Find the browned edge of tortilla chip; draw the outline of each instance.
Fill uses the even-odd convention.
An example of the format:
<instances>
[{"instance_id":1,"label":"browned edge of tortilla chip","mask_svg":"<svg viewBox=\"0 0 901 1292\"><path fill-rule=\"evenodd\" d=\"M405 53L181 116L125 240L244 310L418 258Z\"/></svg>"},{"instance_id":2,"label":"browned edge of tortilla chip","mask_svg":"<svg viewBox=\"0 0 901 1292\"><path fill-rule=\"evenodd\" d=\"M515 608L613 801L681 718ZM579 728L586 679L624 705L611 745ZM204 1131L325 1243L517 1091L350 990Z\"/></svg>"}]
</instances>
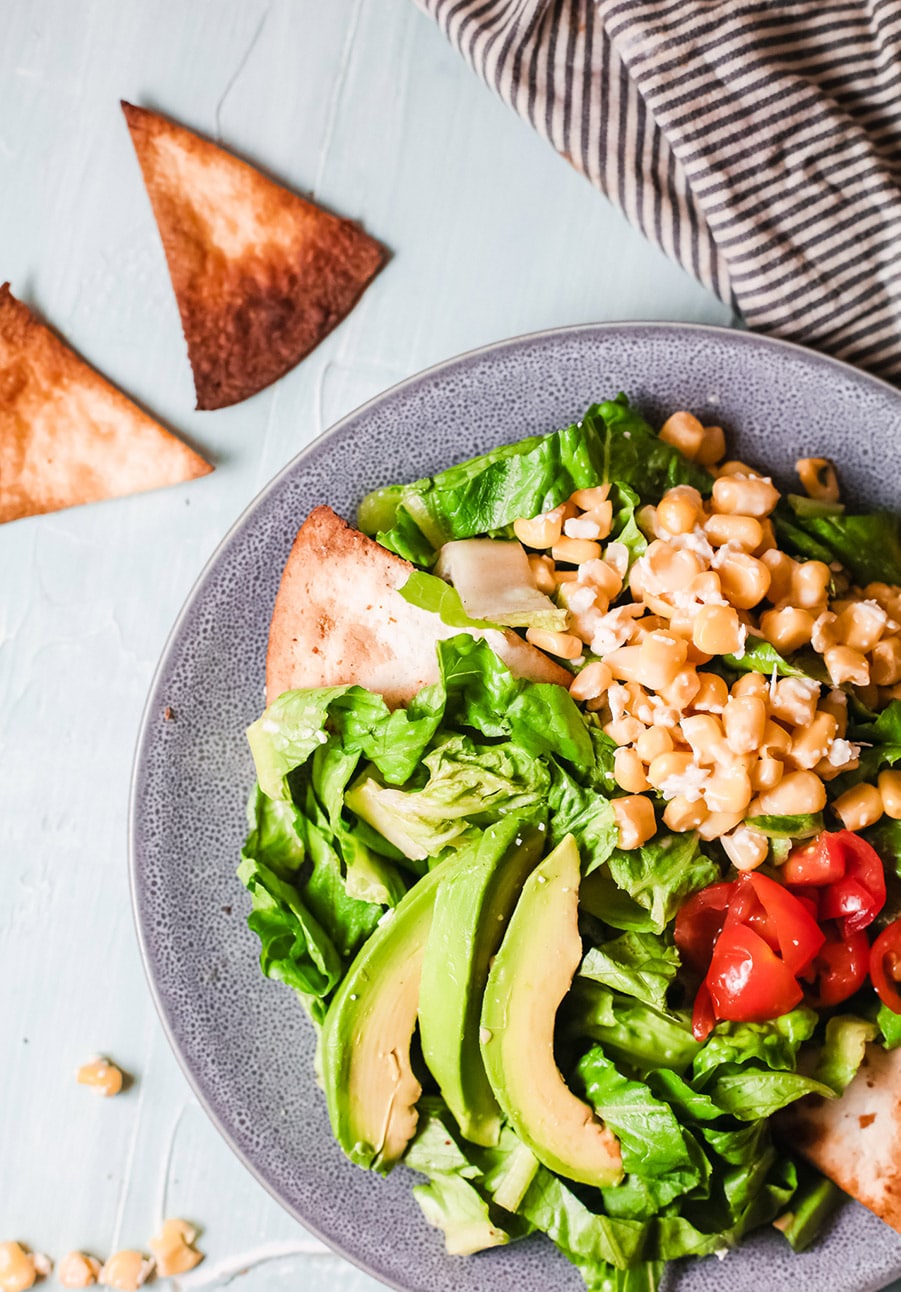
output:
<instances>
[{"instance_id":1,"label":"browned edge of tortilla chip","mask_svg":"<svg viewBox=\"0 0 901 1292\"><path fill-rule=\"evenodd\" d=\"M283 187L237 156L161 114L121 102L164 247L193 372L198 409L209 410L230 406L254 395L290 370L345 318L386 259L386 250L354 223L334 215Z\"/></svg>"},{"instance_id":2,"label":"browned edge of tortilla chip","mask_svg":"<svg viewBox=\"0 0 901 1292\"><path fill-rule=\"evenodd\" d=\"M382 695L391 707L408 702L423 686L438 680L437 642L465 631L445 624L438 615L408 603L399 592L414 567L346 523L327 506L316 507L299 529L286 562L272 615L267 658L267 704L287 690L356 683ZM568 686L572 675L512 631L472 630L472 635L485 639L515 675Z\"/></svg>"},{"instance_id":3,"label":"browned edge of tortilla chip","mask_svg":"<svg viewBox=\"0 0 901 1292\"><path fill-rule=\"evenodd\" d=\"M0 522L188 481L211 472L212 466L115 388L11 293L9 282L0 286Z\"/></svg>"}]
</instances>

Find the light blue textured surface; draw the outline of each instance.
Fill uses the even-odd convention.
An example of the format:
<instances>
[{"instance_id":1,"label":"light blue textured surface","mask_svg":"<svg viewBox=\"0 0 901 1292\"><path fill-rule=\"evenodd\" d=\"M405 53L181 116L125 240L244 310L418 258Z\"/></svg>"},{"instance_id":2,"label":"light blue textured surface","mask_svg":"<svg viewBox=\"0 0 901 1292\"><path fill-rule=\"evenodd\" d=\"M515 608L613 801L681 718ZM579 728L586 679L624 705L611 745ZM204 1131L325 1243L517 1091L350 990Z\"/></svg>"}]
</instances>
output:
<instances>
[{"instance_id":1,"label":"light blue textured surface","mask_svg":"<svg viewBox=\"0 0 901 1292\"><path fill-rule=\"evenodd\" d=\"M431 24L403 0L4 0L0 7L0 272L99 368L214 458L219 469L193 485L0 527L0 815L3 843L0 922L0 1240L16 1238L56 1257L75 1246L104 1255L121 1245L145 1247L162 1214L184 1215L201 1224L207 1261L184 1286L222 1287L240 1272L244 1291L362 1292L378 1285L307 1238L233 1158L200 1111L166 1045L143 979L129 909L125 853L128 782L138 723L154 664L183 598L220 537L265 481L323 428L380 389L446 356L504 336L565 323L622 318L728 321L725 309L648 246L582 180L476 82ZM118 103L119 97L161 109L227 143L342 214L361 219L395 254L348 321L286 379L242 406L218 413L194 414L192 382L163 256ZM135 1087L115 1101L97 1101L72 1081L73 1068L98 1049L135 1074Z\"/></svg>"}]
</instances>

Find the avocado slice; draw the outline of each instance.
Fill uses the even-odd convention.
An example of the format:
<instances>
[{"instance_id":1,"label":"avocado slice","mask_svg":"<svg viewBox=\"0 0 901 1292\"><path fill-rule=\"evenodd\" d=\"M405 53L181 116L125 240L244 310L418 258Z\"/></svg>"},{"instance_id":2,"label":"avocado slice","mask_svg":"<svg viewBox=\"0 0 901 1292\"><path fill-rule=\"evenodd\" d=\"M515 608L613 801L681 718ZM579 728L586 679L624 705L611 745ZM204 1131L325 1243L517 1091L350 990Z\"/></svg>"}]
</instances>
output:
<instances>
[{"instance_id":1,"label":"avocado slice","mask_svg":"<svg viewBox=\"0 0 901 1292\"><path fill-rule=\"evenodd\" d=\"M333 1133L346 1154L359 1165L387 1173L404 1152L416 1128L421 1087L411 1067L410 1046L417 1016L421 967L439 885L472 854L465 852L443 862L418 881L363 945L329 1005L320 1038L319 1061Z\"/></svg>"},{"instance_id":2,"label":"avocado slice","mask_svg":"<svg viewBox=\"0 0 901 1292\"><path fill-rule=\"evenodd\" d=\"M508 817L487 829L472 856L445 879L438 892L423 964L419 1000L419 1026L424 1058L465 1138L486 1148L497 1144L501 1126L501 1112L485 1072L479 1048L480 1011L491 958L495 955L525 880L540 859L545 834L515 817Z\"/></svg>"},{"instance_id":3,"label":"avocado slice","mask_svg":"<svg viewBox=\"0 0 901 1292\"><path fill-rule=\"evenodd\" d=\"M568 1089L554 1059L554 1028L556 1015L582 957L582 947L578 929L579 854L574 838L569 834L528 877L487 981L481 1017L480 1043L485 1069L501 1108L518 1135L544 1165L568 1179L600 1187L616 1185L623 1175L619 1141L595 1116L591 1108Z\"/></svg>"}]
</instances>

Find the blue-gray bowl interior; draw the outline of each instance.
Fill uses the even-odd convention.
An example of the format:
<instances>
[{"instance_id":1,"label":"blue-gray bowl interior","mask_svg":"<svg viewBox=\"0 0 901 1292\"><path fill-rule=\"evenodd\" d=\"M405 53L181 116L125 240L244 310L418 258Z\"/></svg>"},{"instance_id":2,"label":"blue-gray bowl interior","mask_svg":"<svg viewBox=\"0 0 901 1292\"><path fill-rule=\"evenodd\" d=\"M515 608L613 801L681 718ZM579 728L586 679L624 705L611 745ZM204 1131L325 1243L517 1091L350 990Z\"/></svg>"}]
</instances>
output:
<instances>
[{"instance_id":1,"label":"blue-gray bowl interior","mask_svg":"<svg viewBox=\"0 0 901 1292\"><path fill-rule=\"evenodd\" d=\"M314 1033L292 991L260 976L257 942L244 925L248 901L234 874L245 827L244 807L254 775L243 732L262 708L268 623L284 561L299 524L315 504L328 503L348 519L367 490L395 480L413 480L488 448L576 420L589 404L623 390L654 421L681 407L727 429L731 451L787 481L798 456L827 454L837 461L847 494L870 505L897 502L901 395L884 383L797 347L725 329L651 324L579 327L512 340L449 361L387 392L345 419L292 462L240 518L204 571L172 632L149 696L136 761L132 798L132 874L137 926L149 978L168 1035L191 1083L217 1127L259 1180L302 1222L344 1255L391 1286L418 1292L577 1292L582 1278L542 1237L467 1259L447 1257L440 1233L426 1225L410 1192L413 1175L400 1167L386 1180L364 1172L345 1159L331 1138L323 1098L313 1079ZM797 1256L772 1229L756 1236L725 1261L683 1262L667 1281L682 1292L800 1289L857 1292L881 1287L901 1273L901 1238L855 1203L843 1207L824 1242Z\"/></svg>"}]
</instances>

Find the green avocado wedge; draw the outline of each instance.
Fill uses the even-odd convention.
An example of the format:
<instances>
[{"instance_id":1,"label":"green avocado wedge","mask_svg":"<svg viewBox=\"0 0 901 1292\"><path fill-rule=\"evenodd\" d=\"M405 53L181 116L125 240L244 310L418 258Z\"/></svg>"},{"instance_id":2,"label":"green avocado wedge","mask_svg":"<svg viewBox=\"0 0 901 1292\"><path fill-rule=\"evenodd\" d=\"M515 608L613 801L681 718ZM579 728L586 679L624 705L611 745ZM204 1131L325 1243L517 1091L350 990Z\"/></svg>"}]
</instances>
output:
<instances>
[{"instance_id":1,"label":"green avocado wedge","mask_svg":"<svg viewBox=\"0 0 901 1292\"><path fill-rule=\"evenodd\" d=\"M472 854L467 851L442 863L418 881L363 945L331 1002L321 1030L319 1058L330 1120L335 1138L349 1158L362 1167L386 1174L403 1154L416 1129L421 1086L412 1069L409 1051L417 1017L422 962L440 883Z\"/></svg>"},{"instance_id":2,"label":"green avocado wedge","mask_svg":"<svg viewBox=\"0 0 901 1292\"><path fill-rule=\"evenodd\" d=\"M479 1046L480 1011L491 959L496 953L525 881L540 859L546 836L542 831L514 817L507 817L485 831L473 855L446 877L438 892L423 963L419 1002L419 1028L424 1058L463 1134L468 1141L488 1147L498 1144L502 1115L484 1069Z\"/></svg>"},{"instance_id":3,"label":"green avocado wedge","mask_svg":"<svg viewBox=\"0 0 901 1292\"><path fill-rule=\"evenodd\" d=\"M556 1015L580 962L583 950L578 929L579 852L570 834L540 863L527 880L488 978L481 1015L480 1043L485 1069L500 1106L517 1134L547 1168L569 1179L599 1187L615 1185L622 1177L622 1160L618 1139L594 1116L592 1109L568 1089L554 1059L554 1031Z\"/></svg>"}]
</instances>

